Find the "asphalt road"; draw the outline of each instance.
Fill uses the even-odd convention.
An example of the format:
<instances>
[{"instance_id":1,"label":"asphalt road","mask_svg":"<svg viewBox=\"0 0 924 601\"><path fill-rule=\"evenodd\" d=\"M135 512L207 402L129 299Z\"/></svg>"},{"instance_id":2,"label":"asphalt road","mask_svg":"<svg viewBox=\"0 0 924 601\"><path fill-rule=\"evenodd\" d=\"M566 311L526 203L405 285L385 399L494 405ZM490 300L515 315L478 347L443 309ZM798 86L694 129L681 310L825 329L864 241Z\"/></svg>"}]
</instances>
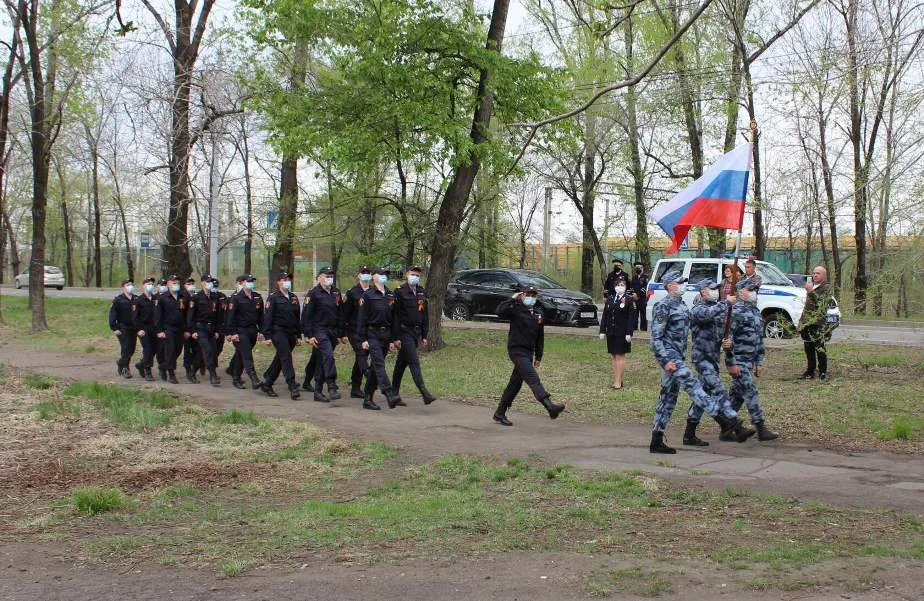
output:
<instances>
[{"instance_id":1,"label":"asphalt road","mask_svg":"<svg viewBox=\"0 0 924 601\"><path fill-rule=\"evenodd\" d=\"M833 335L833 342L848 341L899 346L924 347L924 322L883 321L863 320L845 320ZM118 289L76 288L65 288L64 290L46 289L46 295L51 297L109 299L118 293ZM506 324L482 321L470 322L452 322L444 320L448 327L495 329L506 329ZM583 336L597 336L597 328L547 327L549 333L560 333ZM17 290L6 284L0 287L0 294L11 296L27 296L27 289ZM647 340L647 333L641 332L635 337L640 340ZM793 344L799 341L788 341ZM787 341L780 342L785 345Z\"/></svg>"}]
</instances>

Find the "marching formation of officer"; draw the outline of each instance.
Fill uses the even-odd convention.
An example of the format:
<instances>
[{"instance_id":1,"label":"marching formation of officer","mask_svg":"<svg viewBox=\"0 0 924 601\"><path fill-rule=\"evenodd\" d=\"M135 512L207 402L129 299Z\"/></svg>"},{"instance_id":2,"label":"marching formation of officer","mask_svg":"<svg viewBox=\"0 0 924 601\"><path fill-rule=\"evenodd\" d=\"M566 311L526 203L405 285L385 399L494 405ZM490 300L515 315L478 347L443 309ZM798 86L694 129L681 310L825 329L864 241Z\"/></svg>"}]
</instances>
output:
<instances>
[{"instance_id":1,"label":"marching formation of officer","mask_svg":"<svg viewBox=\"0 0 924 601\"><path fill-rule=\"evenodd\" d=\"M109 311L109 326L121 344L117 367L120 377L131 378L130 361L140 339L143 354L134 366L141 377L153 382L152 367L156 357L160 379L176 384L176 366L181 352L188 382L197 384L196 371L207 370L211 385L220 386L217 362L225 339L236 348L227 370L235 387L245 390L244 373L253 388L275 398L274 383L282 374L293 400L301 398L292 354L303 338L312 348L312 359L305 371L314 377L314 400L324 402L340 399L335 352L337 344L350 342L354 357L350 379L350 398L362 398L364 409L380 410L373 397L378 387L390 408L406 405L399 395L404 373L408 370L426 406L436 400L425 385L417 350L429 344L429 296L420 282L422 268L411 266L404 284L391 291L387 269L359 267L355 284L344 296L336 286L334 269L324 266L302 304L292 290L292 275L283 271L275 276L273 289L265 300L255 289L255 277L244 273L236 278L237 290L228 298L219 289L219 280L207 274L201 277L202 288L196 291L194 278L187 279L182 287L177 275L145 279L139 295L132 280L125 280ZM756 433L762 442L779 438L766 426L754 378L759 378L765 350L761 317L756 305L760 276L746 263L746 276L737 284L735 293L720 301L719 284L708 278L696 283L699 295L691 311L682 300L687 280L675 270L660 278L669 294L652 308L651 347L662 369L660 393L652 425L651 453L675 453L663 437L682 387L692 398L683 439L684 446L709 446L695 434L704 412L721 425L720 440L743 442ZM498 316L510 322L507 346L513 370L492 419L502 425L511 426L507 413L524 382L554 420L566 407L553 403L538 374L544 351L544 315L537 305L538 289L524 288L498 306ZM618 299L638 291L627 289L628 276L618 261L606 284L606 295ZM256 371L253 350L261 338L272 344L276 354L261 378ZM733 380L727 392L719 375L719 359L724 347L726 367ZM391 379L387 375L385 359L390 350L398 353ZM687 339L692 330L692 360L699 377L686 364ZM755 429L746 428L736 414L745 405ZM646 277L639 268L634 279ZM632 323L624 337L630 340Z\"/></svg>"}]
</instances>

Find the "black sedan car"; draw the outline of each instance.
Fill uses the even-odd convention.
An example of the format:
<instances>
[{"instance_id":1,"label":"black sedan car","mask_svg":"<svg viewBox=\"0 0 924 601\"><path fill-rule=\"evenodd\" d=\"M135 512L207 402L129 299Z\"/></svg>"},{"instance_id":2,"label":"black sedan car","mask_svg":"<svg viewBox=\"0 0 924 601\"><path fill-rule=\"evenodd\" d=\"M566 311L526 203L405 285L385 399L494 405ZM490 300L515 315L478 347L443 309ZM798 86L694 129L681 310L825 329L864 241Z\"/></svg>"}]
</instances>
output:
<instances>
[{"instance_id":1,"label":"black sedan car","mask_svg":"<svg viewBox=\"0 0 924 601\"><path fill-rule=\"evenodd\" d=\"M590 296L578 291L569 290L542 274L534 271L496 268L492 269L473 269L458 272L454 274L448 287L445 308L446 316L454 320L497 319L497 306L504 300L510 298L515 291L525 286L532 286L539 290L537 305L543 309L547 324L570 325L587 327L599 324L597 307Z\"/></svg>"}]
</instances>

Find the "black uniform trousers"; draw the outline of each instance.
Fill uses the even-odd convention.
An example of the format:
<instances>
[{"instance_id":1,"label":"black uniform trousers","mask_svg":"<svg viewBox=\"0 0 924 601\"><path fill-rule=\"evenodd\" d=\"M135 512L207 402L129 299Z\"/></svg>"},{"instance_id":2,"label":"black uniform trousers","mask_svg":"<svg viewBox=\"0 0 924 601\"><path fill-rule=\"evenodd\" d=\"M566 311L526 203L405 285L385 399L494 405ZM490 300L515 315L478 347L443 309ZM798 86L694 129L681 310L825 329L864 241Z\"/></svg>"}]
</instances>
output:
<instances>
[{"instance_id":1,"label":"black uniform trousers","mask_svg":"<svg viewBox=\"0 0 924 601\"><path fill-rule=\"evenodd\" d=\"M160 369L167 371L175 371L178 357L185 347L182 329L164 328L165 339L161 339L161 344L163 360L159 364Z\"/></svg>"},{"instance_id":2,"label":"black uniform trousers","mask_svg":"<svg viewBox=\"0 0 924 601\"><path fill-rule=\"evenodd\" d=\"M185 339L183 346L183 367L188 371L198 371L204 364L203 359L198 342L190 337Z\"/></svg>"},{"instance_id":3,"label":"black uniform trousers","mask_svg":"<svg viewBox=\"0 0 924 601\"><path fill-rule=\"evenodd\" d=\"M290 390L297 387L292 357L292 353L298 339L298 335L295 331L291 333L275 328L270 335L270 339L276 351L275 355L270 365L264 373L264 381L267 386L272 386L281 372Z\"/></svg>"},{"instance_id":4,"label":"black uniform trousers","mask_svg":"<svg viewBox=\"0 0 924 601\"><path fill-rule=\"evenodd\" d=\"M351 332L347 335L355 356L351 374L351 388L356 390L361 389L363 376L367 372L369 364L368 358L369 354L367 350L362 348L362 341L353 333Z\"/></svg>"},{"instance_id":5,"label":"black uniform trousers","mask_svg":"<svg viewBox=\"0 0 924 601\"><path fill-rule=\"evenodd\" d=\"M400 334L401 347L398 354L394 368L392 380L392 387L396 394L400 389L401 383L405 370L409 367L414 382L418 389L422 389L424 385L418 352L418 348L421 338L420 328L412 328L402 327Z\"/></svg>"},{"instance_id":6,"label":"black uniform trousers","mask_svg":"<svg viewBox=\"0 0 924 601\"><path fill-rule=\"evenodd\" d=\"M121 334L117 336L120 346L120 357L117 363L118 369L127 368L134 353L136 348L137 330L131 329L120 329Z\"/></svg>"},{"instance_id":7,"label":"black uniform trousers","mask_svg":"<svg viewBox=\"0 0 924 601\"><path fill-rule=\"evenodd\" d=\"M368 326L368 348L369 364L366 375L367 379L365 390L367 395L372 394L377 386L384 393L390 391L391 385L388 378L385 362L385 358L388 353L391 340L391 327L378 327Z\"/></svg>"},{"instance_id":8,"label":"black uniform trousers","mask_svg":"<svg viewBox=\"0 0 924 601\"><path fill-rule=\"evenodd\" d=\"M826 337L819 326L809 326L804 328L801 335L803 339L804 350L807 360L807 373L814 373L817 367L818 373L827 373Z\"/></svg>"},{"instance_id":9,"label":"black uniform trousers","mask_svg":"<svg viewBox=\"0 0 924 601\"><path fill-rule=\"evenodd\" d=\"M537 401L541 401L550 396L542 385L538 373L533 365L533 355L509 353L509 357L513 363L513 370L508 383L501 397L501 402L506 410L510 408L514 399L521 389L524 380L532 391Z\"/></svg>"},{"instance_id":10,"label":"black uniform trousers","mask_svg":"<svg viewBox=\"0 0 924 601\"><path fill-rule=\"evenodd\" d=\"M253 353L257 340L257 327L255 326L237 328L239 341L234 343L235 352L231 359L230 368L231 374L234 379L240 379L243 373L250 374L255 372Z\"/></svg>"},{"instance_id":11,"label":"black uniform trousers","mask_svg":"<svg viewBox=\"0 0 924 601\"><path fill-rule=\"evenodd\" d=\"M315 333L315 337L318 343L312 354L312 360L314 360L314 352L318 352L318 360L319 364L316 369L315 378L316 385L315 388L319 391L322 384L327 381L329 387L336 388L337 373L334 355L334 349L338 342L336 337L330 329L323 327L317 327Z\"/></svg>"},{"instance_id":12,"label":"black uniform trousers","mask_svg":"<svg viewBox=\"0 0 924 601\"><path fill-rule=\"evenodd\" d=\"M215 336L214 326L205 322L196 322L195 327L197 338L195 342L197 342L204 362L204 366L210 371L217 369L217 345L218 341Z\"/></svg>"},{"instance_id":13,"label":"black uniform trousers","mask_svg":"<svg viewBox=\"0 0 924 601\"><path fill-rule=\"evenodd\" d=\"M160 344L160 340L156 337L156 332L153 327L143 328L144 335L139 337L142 348L142 356L141 363L146 369L150 370L153 365L155 354L160 359L161 352L159 348Z\"/></svg>"},{"instance_id":14,"label":"black uniform trousers","mask_svg":"<svg viewBox=\"0 0 924 601\"><path fill-rule=\"evenodd\" d=\"M647 331L648 327L646 308L647 302L644 296L639 297L640 300L636 302L636 309L638 316L638 329L642 331Z\"/></svg>"},{"instance_id":15,"label":"black uniform trousers","mask_svg":"<svg viewBox=\"0 0 924 601\"><path fill-rule=\"evenodd\" d=\"M309 360L306 364L304 372L304 383L309 384L314 379L318 368L320 354L317 348L312 347L312 351Z\"/></svg>"}]
</instances>

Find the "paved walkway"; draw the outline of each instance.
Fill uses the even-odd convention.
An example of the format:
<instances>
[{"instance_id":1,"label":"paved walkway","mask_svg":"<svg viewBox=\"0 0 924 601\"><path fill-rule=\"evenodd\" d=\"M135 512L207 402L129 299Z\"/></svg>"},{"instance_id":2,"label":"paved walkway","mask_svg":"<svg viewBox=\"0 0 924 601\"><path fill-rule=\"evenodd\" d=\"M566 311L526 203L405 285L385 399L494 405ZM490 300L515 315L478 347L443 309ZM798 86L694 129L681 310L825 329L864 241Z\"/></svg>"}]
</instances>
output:
<instances>
[{"instance_id":1,"label":"paved walkway","mask_svg":"<svg viewBox=\"0 0 924 601\"><path fill-rule=\"evenodd\" d=\"M753 440L743 444L717 442L714 431L703 434L713 445L704 449L681 448L676 456L653 455L648 452L649 431L639 426L617 427L573 422L566 413L555 422L539 416L512 413L513 429L493 424L491 410L459 401L440 400L426 408L418 398L404 396L409 407L376 412L360 410L358 399L342 399L332 404L320 404L310 400L290 401L285 394L275 400L250 390L236 390L226 376L220 389L204 384L188 385L149 384L140 379L124 380L115 376L114 361L97 357L0 346L0 363L66 378L95 380L166 389L216 411L234 408L250 409L263 416L306 420L341 435L381 440L427 459L455 453L470 453L504 459L535 453L549 461L603 470L639 469L664 477L698 482L721 488L729 486L844 505L924 512L924 457L904 457L875 452L845 455L787 442L759 443ZM669 440L679 446L683 423L682 416L676 416L669 430ZM533 402L521 394L518 403Z\"/></svg>"}]
</instances>

